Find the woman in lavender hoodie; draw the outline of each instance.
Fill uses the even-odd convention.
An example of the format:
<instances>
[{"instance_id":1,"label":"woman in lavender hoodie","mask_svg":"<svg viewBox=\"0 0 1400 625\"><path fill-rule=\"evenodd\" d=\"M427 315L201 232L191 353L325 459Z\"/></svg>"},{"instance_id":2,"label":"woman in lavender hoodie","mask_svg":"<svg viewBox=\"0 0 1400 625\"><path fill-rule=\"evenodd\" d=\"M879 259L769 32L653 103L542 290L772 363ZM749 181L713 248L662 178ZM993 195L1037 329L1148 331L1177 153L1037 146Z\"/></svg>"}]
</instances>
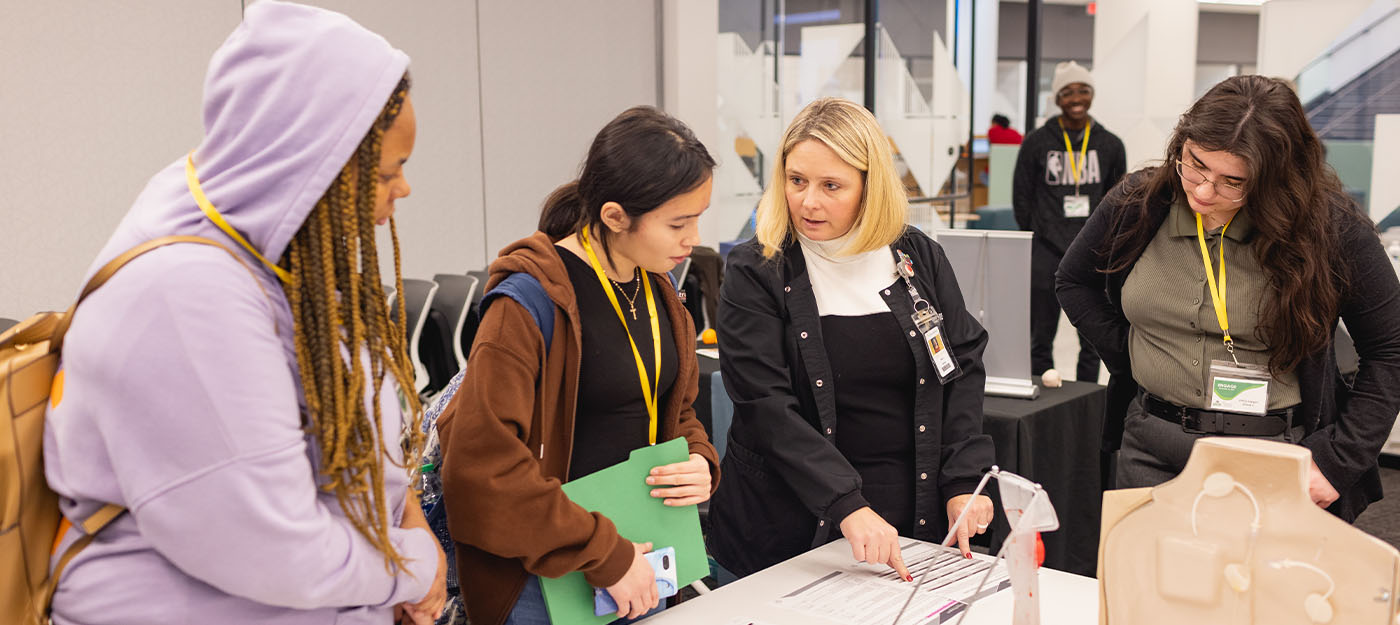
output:
<instances>
[{"instance_id":1,"label":"woman in lavender hoodie","mask_svg":"<svg viewBox=\"0 0 1400 625\"><path fill-rule=\"evenodd\" d=\"M204 140L152 177L88 272L141 242L165 235L196 235L218 240L243 259L206 245L178 244L157 249L131 262L80 307L63 346L61 379L45 424L46 473L68 519L83 519L107 502L127 508L63 571L52 606L55 623L346 623L431 622L442 606L444 559L413 498L408 467L417 458L419 405L398 383L412 379L401 328L390 321L380 276L374 224L391 223L395 200L410 193L402 170L417 133L408 88L406 55L342 14L267 0L253 5L210 62L204 93ZM394 236L395 282L400 281Z\"/></svg>"}]
</instances>

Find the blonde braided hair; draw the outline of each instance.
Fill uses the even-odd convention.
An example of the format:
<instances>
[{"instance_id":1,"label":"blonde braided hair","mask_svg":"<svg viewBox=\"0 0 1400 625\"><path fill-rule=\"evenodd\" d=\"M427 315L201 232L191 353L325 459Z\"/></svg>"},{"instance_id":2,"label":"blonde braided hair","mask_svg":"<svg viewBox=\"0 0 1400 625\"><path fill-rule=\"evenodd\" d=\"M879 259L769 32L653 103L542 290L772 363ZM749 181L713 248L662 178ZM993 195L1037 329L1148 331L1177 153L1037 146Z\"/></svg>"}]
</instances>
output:
<instances>
[{"instance_id":1,"label":"blonde braided hair","mask_svg":"<svg viewBox=\"0 0 1400 625\"><path fill-rule=\"evenodd\" d=\"M386 373L393 375L406 402L405 468L416 465L424 444L420 428L422 407L414 391L414 373L407 356L403 298L398 296L397 323L390 314L380 274L374 227L374 215L382 137L401 110L411 85L406 74L365 137L293 238L283 259L293 279L285 288L294 320L294 347L307 409L307 427L318 447L323 490L333 493L355 528L384 554L389 572L404 568L405 559L394 547L388 535L392 522L385 492L383 459L387 449L382 435L380 397ZM403 293L399 243L392 216L390 222L394 256L394 283L398 293ZM366 382L373 384L369 411L364 400ZM365 378L362 350L367 353L369 377Z\"/></svg>"}]
</instances>

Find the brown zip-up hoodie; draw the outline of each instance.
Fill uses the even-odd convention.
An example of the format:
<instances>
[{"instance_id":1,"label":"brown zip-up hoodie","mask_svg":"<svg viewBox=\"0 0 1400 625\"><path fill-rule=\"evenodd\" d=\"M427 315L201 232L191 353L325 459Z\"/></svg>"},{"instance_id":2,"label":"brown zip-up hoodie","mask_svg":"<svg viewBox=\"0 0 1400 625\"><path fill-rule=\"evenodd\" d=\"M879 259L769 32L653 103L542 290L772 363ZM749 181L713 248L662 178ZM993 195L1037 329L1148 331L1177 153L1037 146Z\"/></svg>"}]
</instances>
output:
<instances>
[{"instance_id":1,"label":"brown zip-up hoodie","mask_svg":"<svg viewBox=\"0 0 1400 625\"><path fill-rule=\"evenodd\" d=\"M604 515L589 512L569 500L559 487L567 477L572 452L582 340L577 303L567 269L549 237L540 232L507 246L489 268L488 291L514 272L525 272L535 277L556 305L553 337L547 353L541 333L530 313L512 298L500 298L481 321L460 388L437 422L443 451L442 477L450 531L455 543L459 579L470 620L477 625L500 625L505 621L530 574L553 578L579 570L594 587L608 587L621 579L632 562L633 546ZM661 288L679 358L676 382L660 415L658 441L686 437L691 452L704 456L711 465L712 489L719 483L717 454L692 408L699 388L693 324L673 289Z\"/></svg>"}]
</instances>

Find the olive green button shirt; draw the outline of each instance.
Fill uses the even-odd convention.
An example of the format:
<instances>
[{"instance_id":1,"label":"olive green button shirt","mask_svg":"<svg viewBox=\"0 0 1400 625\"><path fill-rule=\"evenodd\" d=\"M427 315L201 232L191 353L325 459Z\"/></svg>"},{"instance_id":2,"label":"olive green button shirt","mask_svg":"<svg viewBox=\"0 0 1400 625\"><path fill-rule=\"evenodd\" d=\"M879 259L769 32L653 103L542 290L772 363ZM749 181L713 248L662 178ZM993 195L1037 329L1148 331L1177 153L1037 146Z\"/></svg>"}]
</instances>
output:
<instances>
[{"instance_id":1,"label":"olive green button shirt","mask_svg":"<svg viewBox=\"0 0 1400 625\"><path fill-rule=\"evenodd\" d=\"M1125 280L1122 292L1122 309L1131 326L1128 337L1129 355L1134 378L1146 391L1180 406L1208 408L1211 360L1231 361L1210 293L1198 241L1194 214L1182 199L1174 207ZM1255 336L1264 297L1274 295L1250 245L1253 229L1248 207L1238 212L1226 229L1224 255L1228 278L1227 308L1236 357L1242 363L1267 365L1270 350ZM1291 372L1275 378L1269 388L1269 410L1300 404L1301 398L1296 373ZM1220 229L1206 232L1206 241L1217 280L1219 275Z\"/></svg>"}]
</instances>

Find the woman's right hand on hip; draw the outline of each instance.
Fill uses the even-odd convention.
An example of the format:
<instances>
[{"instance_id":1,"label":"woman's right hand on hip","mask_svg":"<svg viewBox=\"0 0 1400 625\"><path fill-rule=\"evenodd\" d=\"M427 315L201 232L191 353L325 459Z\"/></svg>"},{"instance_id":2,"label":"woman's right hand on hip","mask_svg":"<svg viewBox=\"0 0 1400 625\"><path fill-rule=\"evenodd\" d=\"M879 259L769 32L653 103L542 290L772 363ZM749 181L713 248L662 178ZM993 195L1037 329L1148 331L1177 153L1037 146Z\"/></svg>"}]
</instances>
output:
<instances>
[{"instance_id":1,"label":"woman's right hand on hip","mask_svg":"<svg viewBox=\"0 0 1400 625\"><path fill-rule=\"evenodd\" d=\"M908 581L913 580L903 562L897 530L867 506L856 510L840 522L840 529L851 545L853 557L857 560L873 564L885 564L894 569L901 579Z\"/></svg>"},{"instance_id":2,"label":"woman's right hand on hip","mask_svg":"<svg viewBox=\"0 0 1400 625\"><path fill-rule=\"evenodd\" d=\"M654 569L642 555L652 550L652 543L634 543L634 558L625 575L616 583L606 589L618 607L617 618L634 618L639 617L656 607L659 602L659 598Z\"/></svg>"}]
</instances>

